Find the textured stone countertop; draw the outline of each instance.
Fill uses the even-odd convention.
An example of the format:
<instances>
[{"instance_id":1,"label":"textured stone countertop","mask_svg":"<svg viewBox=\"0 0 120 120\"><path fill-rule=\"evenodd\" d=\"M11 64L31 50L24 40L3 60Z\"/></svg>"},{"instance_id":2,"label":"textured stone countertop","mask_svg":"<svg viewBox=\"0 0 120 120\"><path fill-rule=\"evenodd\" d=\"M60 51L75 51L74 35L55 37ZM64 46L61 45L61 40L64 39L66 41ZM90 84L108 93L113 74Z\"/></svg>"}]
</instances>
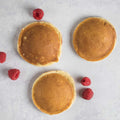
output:
<instances>
[{"instance_id":1,"label":"textured stone countertop","mask_svg":"<svg viewBox=\"0 0 120 120\"><path fill-rule=\"evenodd\" d=\"M0 64L0 120L120 120L120 39L119 41L120 33L120 0L0 0L0 51L5 51L7 54L7 60L4 64ZM47 67L37 67L29 64L22 59L17 52L17 43L18 35L22 27L23 27L29 23L35 21L32 16L32 10L36 8L42 8L45 14L43 20L50 22L58 28L61 32L63 40L62 51L62 55L59 62ZM74 103L70 109L60 114L51 116L45 114L36 109L32 102L31 95L31 91L32 85L35 79L42 73L51 70L63 70L69 73L74 78L75 82L77 95L76 99ZM74 29L79 22L85 18L92 16L97 16L105 18L113 24L116 30L117 34L117 40L115 48L111 54L105 59L101 61L97 62L88 62L82 59L77 55L73 49L72 42L72 34ZM90 88L92 88L95 94L92 100L88 101L84 100L79 96L79 92L83 87L78 81L82 76L87 76L91 78L92 82ZM8 78L7 71L12 68L17 68L21 70L21 75L17 81L13 81Z\"/></svg>"}]
</instances>

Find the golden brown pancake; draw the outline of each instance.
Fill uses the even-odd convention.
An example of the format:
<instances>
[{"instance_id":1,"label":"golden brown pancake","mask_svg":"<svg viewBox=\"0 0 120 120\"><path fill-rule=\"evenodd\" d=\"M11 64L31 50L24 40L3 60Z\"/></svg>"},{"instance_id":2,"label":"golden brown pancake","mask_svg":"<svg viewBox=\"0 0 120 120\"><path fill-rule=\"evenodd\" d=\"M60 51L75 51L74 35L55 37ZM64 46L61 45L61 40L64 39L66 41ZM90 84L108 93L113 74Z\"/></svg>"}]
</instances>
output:
<instances>
[{"instance_id":1,"label":"golden brown pancake","mask_svg":"<svg viewBox=\"0 0 120 120\"><path fill-rule=\"evenodd\" d=\"M53 114L57 114L62 112L69 108L72 104L75 98L76 93L75 92L74 80L72 78L68 73L61 71L52 71L44 73L34 82L32 90L32 96L33 102L36 107L43 112L51 115Z\"/></svg>"},{"instance_id":2,"label":"golden brown pancake","mask_svg":"<svg viewBox=\"0 0 120 120\"><path fill-rule=\"evenodd\" d=\"M47 22L35 22L28 25L24 28L21 31L19 36L18 45L18 51L21 57L28 62L34 65L39 66L44 66L49 65L55 62L58 62L60 57L61 49L62 39L59 30L56 28L51 24Z\"/></svg>"},{"instance_id":3,"label":"golden brown pancake","mask_svg":"<svg viewBox=\"0 0 120 120\"><path fill-rule=\"evenodd\" d=\"M109 22L104 19L95 17L90 17L92 18L88 18L81 22L76 28L73 35L73 45L75 50L79 56L89 61L96 61L101 60L108 56L112 51L115 45L116 39L116 33L114 28Z\"/></svg>"}]
</instances>

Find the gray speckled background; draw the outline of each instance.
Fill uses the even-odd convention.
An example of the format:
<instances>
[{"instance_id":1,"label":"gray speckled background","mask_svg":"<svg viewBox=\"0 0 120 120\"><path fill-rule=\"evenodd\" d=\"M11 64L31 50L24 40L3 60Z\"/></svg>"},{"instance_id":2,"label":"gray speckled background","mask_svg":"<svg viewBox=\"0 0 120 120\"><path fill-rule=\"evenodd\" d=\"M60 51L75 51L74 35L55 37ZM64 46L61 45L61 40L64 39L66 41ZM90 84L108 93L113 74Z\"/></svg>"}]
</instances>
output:
<instances>
[{"instance_id":1,"label":"gray speckled background","mask_svg":"<svg viewBox=\"0 0 120 120\"><path fill-rule=\"evenodd\" d=\"M0 51L5 51L7 54L7 59L6 63L0 65L0 120L120 120L120 43L119 39L120 31L120 0L0 0ZM62 54L59 62L52 65L48 67L36 67L27 63L21 58L19 56L16 49L18 35L22 27L26 25L31 22L35 21L32 16L32 10L39 7L42 8L45 14L43 20L51 22L54 25L61 31L63 39ZM31 99L31 88L34 81L40 74L46 71L53 70L60 70L68 71L75 80L77 95L76 100L70 109L58 115L49 116L37 110L34 106ZM72 39L72 34L75 27L79 22L89 16L99 16L104 18L108 20L115 26L117 34L117 43L111 55L110 55L105 59L101 61L97 62L88 62L78 57L74 51L71 43ZM87 101L78 96L78 91L84 87L78 82L78 79L83 76L87 76L91 78L92 82L91 88L93 89L95 94L93 99L91 101ZM20 77L17 81L12 81L8 78L7 74L7 70L11 68L18 68L22 71Z\"/></svg>"}]
</instances>

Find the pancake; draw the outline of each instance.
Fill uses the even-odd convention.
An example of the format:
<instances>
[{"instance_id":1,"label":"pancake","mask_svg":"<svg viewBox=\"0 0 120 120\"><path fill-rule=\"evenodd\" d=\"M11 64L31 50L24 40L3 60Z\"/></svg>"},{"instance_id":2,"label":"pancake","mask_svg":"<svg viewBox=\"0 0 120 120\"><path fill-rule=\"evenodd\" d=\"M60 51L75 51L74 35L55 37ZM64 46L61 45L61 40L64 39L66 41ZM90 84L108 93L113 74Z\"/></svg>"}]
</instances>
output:
<instances>
[{"instance_id":1,"label":"pancake","mask_svg":"<svg viewBox=\"0 0 120 120\"><path fill-rule=\"evenodd\" d=\"M86 60L91 61L98 61L103 59L109 55L112 51L115 45L116 39L116 32L113 26L106 20L102 18L96 17L90 17L81 22L76 28L73 34L73 45L75 50L79 56Z\"/></svg>"},{"instance_id":2,"label":"pancake","mask_svg":"<svg viewBox=\"0 0 120 120\"><path fill-rule=\"evenodd\" d=\"M37 80L34 82L32 90L32 96L33 102L36 107L43 112L51 115L60 113L68 109L72 104L75 99L76 94L75 90L74 81L71 76L67 73L62 71L52 71L44 73L43 74L39 76Z\"/></svg>"},{"instance_id":3,"label":"pancake","mask_svg":"<svg viewBox=\"0 0 120 120\"><path fill-rule=\"evenodd\" d=\"M51 24L47 22L34 22L28 25L24 28L21 30L18 41L18 47L17 45L18 52L22 58L31 64L38 66L44 66L49 65L51 64L59 61L59 59L61 51L62 40L61 35L58 29L56 28Z\"/></svg>"}]
</instances>

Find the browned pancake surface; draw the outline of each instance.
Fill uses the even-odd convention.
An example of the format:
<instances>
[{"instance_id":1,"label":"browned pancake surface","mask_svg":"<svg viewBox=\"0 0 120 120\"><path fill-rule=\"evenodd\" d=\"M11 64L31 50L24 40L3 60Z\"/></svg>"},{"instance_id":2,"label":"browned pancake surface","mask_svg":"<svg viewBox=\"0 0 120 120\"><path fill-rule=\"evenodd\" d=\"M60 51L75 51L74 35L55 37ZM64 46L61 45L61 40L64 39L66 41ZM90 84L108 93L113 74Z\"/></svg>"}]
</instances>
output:
<instances>
[{"instance_id":1,"label":"browned pancake surface","mask_svg":"<svg viewBox=\"0 0 120 120\"><path fill-rule=\"evenodd\" d=\"M61 41L61 37L59 31L53 26L49 23L45 22L35 22L33 23L28 25L27 27L23 28L20 34L18 44L18 50L20 54L23 58L24 59L30 63L36 65L45 65L49 64L53 62L57 62L59 59L60 53Z\"/></svg>"},{"instance_id":2,"label":"browned pancake surface","mask_svg":"<svg viewBox=\"0 0 120 120\"><path fill-rule=\"evenodd\" d=\"M50 73L52 74L47 74L37 79L38 80L34 83L32 91L32 95L33 101L37 108L46 113L51 114L56 114L61 112L65 110L71 106L69 105L71 105L75 95L74 86L70 80L71 79L69 79L63 75L58 73Z\"/></svg>"},{"instance_id":3,"label":"browned pancake surface","mask_svg":"<svg viewBox=\"0 0 120 120\"><path fill-rule=\"evenodd\" d=\"M88 18L81 22L77 27L74 32L73 39L73 43L75 50L78 54L81 57L89 61L97 61L102 59L106 57L110 54L114 47L116 39L116 33L114 27L107 21L101 18L96 18L92 17L94 18Z\"/></svg>"}]
</instances>

